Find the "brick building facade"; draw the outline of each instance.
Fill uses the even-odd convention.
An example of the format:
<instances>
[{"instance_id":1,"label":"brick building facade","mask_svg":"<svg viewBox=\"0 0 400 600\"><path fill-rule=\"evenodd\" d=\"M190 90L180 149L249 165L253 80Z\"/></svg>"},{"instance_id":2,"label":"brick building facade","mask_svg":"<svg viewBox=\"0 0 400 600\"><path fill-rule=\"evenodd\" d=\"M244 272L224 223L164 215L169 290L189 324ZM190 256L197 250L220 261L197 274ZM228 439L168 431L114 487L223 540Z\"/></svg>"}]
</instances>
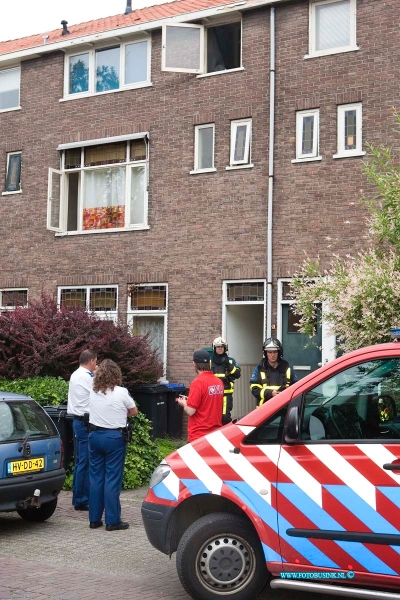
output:
<instances>
[{"instance_id":1,"label":"brick building facade","mask_svg":"<svg viewBox=\"0 0 400 600\"><path fill-rule=\"evenodd\" d=\"M187 382L192 380L191 351L209 344L219 334L227 335L231 354L245 367L241 394L245 404L250 370L260 360L262 339L270 332L284 340L285 356L298 365L300 377L334 354L332 338L322 333L322 353L298 356L300 333L295 333L286 286L306 253L327 265L333 253L345 254L362 248L365 225L361 195L370 191L363 172L365 141L395 145L393 110L398 97L397 67L399 56L397 17L400 0L299 0L289 1L249 0L228 5L216 0L178 1L74 26L63 36L61 30L0 44L0 232L3 248L0 275L1 307L39 295L42 289L57 291L60 302L82 302L92 309L124 320L133 319L137 331L151 330L165 362L167 380ZM192 72L162 70L162 26L169 23L198 24L204 28L183 28L166 36L166 63ZM202 75L195 64L203 54L192 51L204 33L207 52ZM212 63L216 40L225 64ZM48 169L54 172L48 201Z\"/></svg>"}]
</instances>

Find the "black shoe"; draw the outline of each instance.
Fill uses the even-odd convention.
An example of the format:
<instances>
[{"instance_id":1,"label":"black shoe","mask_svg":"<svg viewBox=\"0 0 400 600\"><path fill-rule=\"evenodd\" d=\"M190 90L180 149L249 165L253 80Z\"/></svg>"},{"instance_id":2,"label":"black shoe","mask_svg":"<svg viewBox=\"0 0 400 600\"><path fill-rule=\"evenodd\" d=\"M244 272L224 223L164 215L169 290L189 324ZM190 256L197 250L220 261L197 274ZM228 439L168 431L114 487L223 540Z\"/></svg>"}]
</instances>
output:
<instances>
[{"instance_id":1,"label":"black shoe","mask_svg":"<svg viewBox=\"0 0 400 600\"><path fill-rule=\"evenodd\" d=\"M121 522L116 524L110 525L106 525L106 531L126 530L127 529L129 528L129 523L127 522Z\"/></svg>"},{"instance_id":2,"label":"black shoe","mask_svg":"<svg viewBox=\"0 0 400 600\"><path fill-rule=\"evenodd\" d=\"M89 511L89 506L87 505L77 505L73 508L77 511Z\"/></svg>"},{"instance_id":3,"label":"black shoe","mask_svg":"<svg viewBox=\"0 0 400 600\"><path fill-rule=\"evenodd\" d=\"M95 529L103 526L103 521L99 520L101 521L94 522L90 522L89 528L90 527L91 529Z\"/></svg>"}]
</instances>

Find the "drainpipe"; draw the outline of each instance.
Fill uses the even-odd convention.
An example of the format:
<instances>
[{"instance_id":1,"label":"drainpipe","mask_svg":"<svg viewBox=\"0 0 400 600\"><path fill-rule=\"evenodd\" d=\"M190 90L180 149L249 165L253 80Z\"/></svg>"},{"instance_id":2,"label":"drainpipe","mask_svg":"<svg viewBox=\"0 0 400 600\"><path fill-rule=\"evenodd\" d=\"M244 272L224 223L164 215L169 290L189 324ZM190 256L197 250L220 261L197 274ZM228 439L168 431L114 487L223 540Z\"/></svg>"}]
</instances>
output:
<instances>
[{"instance_id":1,"label":"drainpipe","mask_svg":"<svg viewBox=\"0 0 400 600\"><path fill-rule=\"evenodd\" d=\"M275 8L271 6L270 11L270 100L269 123L269 161L268 184L268 200L267 223L267 326L266 337L270 337L272 330L272 247L273 249L272 238L273 208L274 160L274 131L275 109Z\"/></svg>"}]
</instances>

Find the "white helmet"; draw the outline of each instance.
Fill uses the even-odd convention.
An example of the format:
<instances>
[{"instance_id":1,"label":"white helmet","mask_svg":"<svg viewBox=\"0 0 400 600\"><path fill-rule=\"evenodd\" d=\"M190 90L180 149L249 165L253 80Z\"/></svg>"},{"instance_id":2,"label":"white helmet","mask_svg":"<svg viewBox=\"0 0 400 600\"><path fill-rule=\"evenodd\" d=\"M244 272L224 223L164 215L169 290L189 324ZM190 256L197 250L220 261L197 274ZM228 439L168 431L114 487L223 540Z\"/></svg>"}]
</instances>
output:
<instances>
[{"instance_id":1,"label":"white helmet","mask_svg":"<svg viewBox=\"0 0 400 600\"><path fill-rule=\"evenodd\" d=\"M216 338L213 340L212 347L214 352L217 346L222 346L225 348L225 352L229 351L228 350L228 345L225 339L220 336Z\"/></svg>"}]
</instances>

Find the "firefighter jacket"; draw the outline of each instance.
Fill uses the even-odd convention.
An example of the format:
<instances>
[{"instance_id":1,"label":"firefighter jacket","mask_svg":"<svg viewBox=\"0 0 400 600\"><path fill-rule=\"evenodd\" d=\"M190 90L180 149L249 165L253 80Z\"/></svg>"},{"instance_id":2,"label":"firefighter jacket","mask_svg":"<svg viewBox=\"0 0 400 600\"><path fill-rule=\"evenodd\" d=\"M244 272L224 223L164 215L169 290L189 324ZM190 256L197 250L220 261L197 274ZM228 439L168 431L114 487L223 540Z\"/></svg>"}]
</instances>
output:
<instances>
[{"instance_id":1,"label":"firefighter jacket","mask_svg":"<svg viewBox=\"0 0 400 600\"><path fill-rule=\"evenodd\" d=\"M257 406L261 405L272 397L273 390L281 391L293 384L297 380L288 362L282 359L279 360L276 369L271 366L265 357L254 369L250 382L250 389L257 402Z\"/></svg>"},{"instance_id":2,"label":"firefighter jacket","mask_svg":"<svg viewBox=\"0 0 400 600\"><path fill-rule=\"evenodd\" d=\"M224 385L224 394L233 394L234 388L234 380L239 379L241 374L241 370L237 362L232 357L228 357L226 353L222 355L218 355L214 352L211 359L211 368L214 374L221 379Z\"/></svg>"}]
</instances>

